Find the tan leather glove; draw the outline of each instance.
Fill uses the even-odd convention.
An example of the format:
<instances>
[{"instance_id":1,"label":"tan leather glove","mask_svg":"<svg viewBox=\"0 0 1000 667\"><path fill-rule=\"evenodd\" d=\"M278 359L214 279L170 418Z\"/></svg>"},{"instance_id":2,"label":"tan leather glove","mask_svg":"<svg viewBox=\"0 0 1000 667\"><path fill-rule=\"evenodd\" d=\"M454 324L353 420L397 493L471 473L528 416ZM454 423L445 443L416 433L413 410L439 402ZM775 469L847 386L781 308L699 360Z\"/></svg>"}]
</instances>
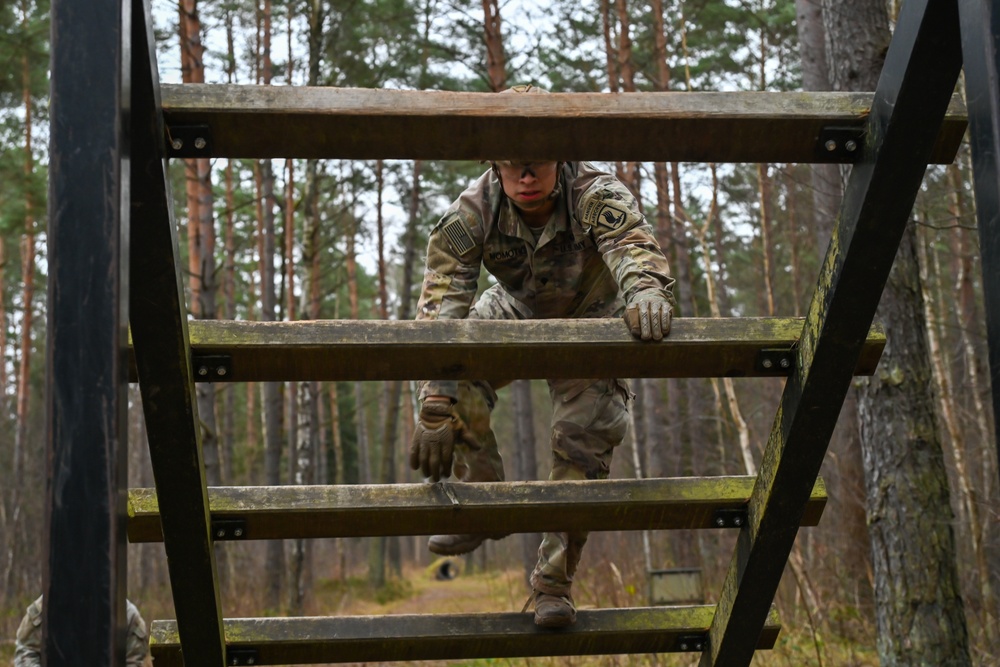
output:
<instances>
[{"instance_id":1,"label":"tan leather glove","mask_svg":"<svg viewBox=\"0 0 1000 667\"><path fill-rule=\"evenodd\" d=\"M420 470L425 477L435 482L451 475L455 442L460 438L465 425L455 412L451 400L428 399L423 402L411 442L409 463L412 470Z\"/></svg>"},{"instance_id":2,"label":"tan leather glove","mask_svg":"<svg viewBox=\"0 0 1000 667\"><path fill-rule=\"evenodd\" d=\"M626 307L623 317L625 323L632 335L643 340L660 340L668 335L671 329L672 311L672 306L668 299L658 290L651 290L644 292L640 292Z\"/></svg>"}]
</instances>

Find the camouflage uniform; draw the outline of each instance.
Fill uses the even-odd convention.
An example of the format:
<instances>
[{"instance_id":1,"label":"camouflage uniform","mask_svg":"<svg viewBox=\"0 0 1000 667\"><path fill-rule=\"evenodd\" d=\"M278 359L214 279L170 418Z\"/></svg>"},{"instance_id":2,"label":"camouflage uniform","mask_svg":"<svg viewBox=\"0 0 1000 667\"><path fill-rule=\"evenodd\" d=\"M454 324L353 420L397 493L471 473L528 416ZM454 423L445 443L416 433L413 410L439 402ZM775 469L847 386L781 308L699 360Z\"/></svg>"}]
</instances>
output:
<instances>
[{"instance_id":1,"label":"camouflage uniform","mask_svg":"<svg viewBox=\"0 0 1000 667\"><path fill-rule=\"evenodd\" d=\"M14 660L14 667L41 667L42 619L42 595L29 606L17 632ZM127 634L126 643L126 667L143 667L149 652L149 642L146 625L138 610L132 602L126 601Z\"/></svg>"},{"instance_id":2,"label":"camouflage uniform","mask_svg":"<svg viewBox=\"0 0 1000 667\"><path fill-rule=\"evenodd\" d=\"M490 170L464 191L430 233L423 287L416 319L524 319L621 317L626 302L641 292L658 289L671 302L673 282L665 259L634 197L615 177L583 162L562 164L556 185L554 213L536 238L505 194L496 175ZM549 380L553 409L551 443L553 458L550 480L602 479L608 477L613 449L623 441L627 430L632 395L624 379ZM488 382L429 381L422 383L420 397L443 395L458 401L454 407L483 446L479 452L456 446L454 475L464 482L503 481L503 465L489 419L496 400L495 387ZM554 595L568 594L587 534L548 533L544 536L531 583L536 590ZM474 302L482 266L498 281Z\"/></svg>"}]
</instances>

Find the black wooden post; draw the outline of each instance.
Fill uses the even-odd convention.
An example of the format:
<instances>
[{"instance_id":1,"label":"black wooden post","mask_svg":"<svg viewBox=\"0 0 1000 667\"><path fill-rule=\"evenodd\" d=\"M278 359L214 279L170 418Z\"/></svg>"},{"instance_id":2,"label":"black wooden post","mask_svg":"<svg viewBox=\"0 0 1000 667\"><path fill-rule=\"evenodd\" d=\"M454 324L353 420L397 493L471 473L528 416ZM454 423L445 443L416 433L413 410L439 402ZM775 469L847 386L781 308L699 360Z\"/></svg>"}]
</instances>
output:
<instances>
[{"instance_id":1,"label":"black wooden post","mask_svg":"<svg viewBox=\"0 0 1000 667\"><path fill-rule=\"evenodd\" d=\"M47 414L46 559L43 570L44 618L43 664L52 667L64 665L124 665L126 556L125 539L127 472L127 330L128 208L122 205L128 193L127 136L129 7L120 0L53 0L51 7L51 88L46 407Z\"/></svg>"},{"instance_id":2,"label":"black wooden post","mask_svg":"<svg viewBox=\"0 0 1000 667\"><path fill-rule=\"evenodd\" d=\"M959 6L970 138L982 265L984 297L986 315L995 430L998 452L1000 456L1000 81L1000 55L997 50L1000 45L1000 8L988 0L960 0Z\"/></svg>"},{"instance_id":3,"label":"black wooden post","mask_svg":"<svg viewBox=\"0 0 1000 667\"><path fill-rule=\"evenodd\" d=\"M226 664L221 605L194 388L177 241L164 158L165 144L149 0L124 0L133 4L133 111L131 205L133 224L129 247L133 261L131 313L131 330L153 470L163 522L163 535L177 620L187 667L221 667Z\"/></svg>"}]
</instances>

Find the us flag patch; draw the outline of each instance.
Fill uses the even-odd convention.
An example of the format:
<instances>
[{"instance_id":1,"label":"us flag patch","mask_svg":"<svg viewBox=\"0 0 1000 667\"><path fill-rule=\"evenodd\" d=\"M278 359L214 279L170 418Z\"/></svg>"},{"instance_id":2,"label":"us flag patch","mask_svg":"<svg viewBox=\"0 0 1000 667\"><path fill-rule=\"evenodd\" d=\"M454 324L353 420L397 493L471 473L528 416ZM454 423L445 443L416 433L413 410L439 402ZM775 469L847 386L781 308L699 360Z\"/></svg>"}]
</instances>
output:
<instances>
[{"instance_id":1,"label":"us flag patch","mask_svg":"<svg viewBox=\"0 0 1000 667\"><path fill-rule=\"evenodd\" d=\"M458 255L463 255L469 251L474 247L474 242L465 226L461 220L456 219L447 223L442 227L442 231L447 239L453 251Z\"/></svg>"}]
</instances>

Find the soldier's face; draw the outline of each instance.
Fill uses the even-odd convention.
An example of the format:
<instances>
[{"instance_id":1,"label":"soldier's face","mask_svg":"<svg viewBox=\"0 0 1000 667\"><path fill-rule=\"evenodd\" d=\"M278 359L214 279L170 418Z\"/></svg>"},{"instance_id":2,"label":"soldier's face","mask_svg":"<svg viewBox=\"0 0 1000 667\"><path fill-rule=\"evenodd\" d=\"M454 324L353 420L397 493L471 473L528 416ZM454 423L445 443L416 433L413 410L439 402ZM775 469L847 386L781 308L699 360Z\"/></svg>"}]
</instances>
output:
<instances>
[{"instance_id":1,"label":"soldier's face","mask_svg":"<svg viewBox=\"0 0 1000 667\"><path fill-rule=\"evenodd\" d=\"M550 202L549 198L555 187L557 179L557 162L498 162L497 164L505 194L520 208L527 211L537 210L546 207Z\"/></svg>"}]
</instances>

